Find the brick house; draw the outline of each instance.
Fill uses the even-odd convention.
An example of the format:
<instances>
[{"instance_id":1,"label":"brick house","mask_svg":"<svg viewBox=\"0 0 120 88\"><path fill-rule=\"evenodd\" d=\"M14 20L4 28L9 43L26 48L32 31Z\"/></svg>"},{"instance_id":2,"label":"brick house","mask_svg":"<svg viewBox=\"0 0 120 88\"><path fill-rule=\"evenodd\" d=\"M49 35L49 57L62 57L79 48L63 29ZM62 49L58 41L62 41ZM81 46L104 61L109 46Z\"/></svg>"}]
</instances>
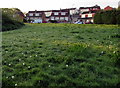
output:
<instances>
[{"instance_id":1,"label":"brick house","mask_svg":"<svg viewBox=\"0 0 120 88\"><path fill-rule=\"evenodd\" d=\"M105 10L113 10L113 8L109 6L108 6L103 9Z\"/></svg>"},{"instance_id":2,"label":"brick house","mask_svg":"<svg viewBox=\"0 0 120 88\"><path fill-rule=\"evenodd\" d=\"M46 17L44 11L40 11L34 10L36 11L29 11L26 15L28 21L33 21L38 19L42 21L42 22L46 20Z\"/></svg>"},{"instance_id":3,"label":"brick house","mask_svg":"<svg viewBox=\"0 0 120 88\"><path fill-rule=\"evenodd\" d=\"M80 7L79 10L80 14L78 15L80 16L79 19L80 20L81 20L85 23L87 23L92 22L93 24L93 20L95 13L101 9L100 6L96 5L97 6L87 7Z\"/></svg>"},{"instance_id":4,"label":"brick house","mask_svg":"<svg viewBox=\"0 0 120 88\"><path fill-rule=\"evenodd\" d=\"M55 20L59 22L68 22L69 21L70 13L69 15L69 10L67 9L61 9L59 10L52 10L52 11L51 15L50 20Z\"/></svg>"},{"instance_id":5,"label":"brick house","mask_svg":"<svg viewBox=\"0 0 120 88\"><path fill-rule=\"evenodd\" d=\"M68 10L69 12L69 22L73 23L74 22L78 20L79 16L79 11L75 8L69 8L65 9L61 9L64 10Z\"/></svg>"},{"instance_id":6,"label":"brick house","mask_svg":"<svg viewBox=\"0 0 120 88\"><path fill-rule=\"evenodd\" d=\"M58 22L68 22L70 18L70 14L68 9L62 9L58 10L54 10L42 11L36 11L38 10L33 11L29 11L26 15L27 20L33 21L37 19L41 19L43 23L44 22L49 22L51 20L56 20Z\"/></svg>"}]
</instances>

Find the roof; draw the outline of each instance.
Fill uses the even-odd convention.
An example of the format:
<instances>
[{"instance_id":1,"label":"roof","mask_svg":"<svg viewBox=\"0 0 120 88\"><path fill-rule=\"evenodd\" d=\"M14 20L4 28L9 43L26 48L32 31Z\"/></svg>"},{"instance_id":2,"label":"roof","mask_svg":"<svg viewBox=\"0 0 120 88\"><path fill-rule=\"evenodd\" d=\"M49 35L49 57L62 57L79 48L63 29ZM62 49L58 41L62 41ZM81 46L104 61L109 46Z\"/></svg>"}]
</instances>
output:
<instances>
[{"instance_id":1,"label":"roof","mask_svg":"<svg viewBox=\"0 0 120 88\"><path fill-rule=\"evenodd\" d=\"M113 8L109 6L108 6L103 9L105 10L112 10Z\"/></svg>"},{"instance_id":2,"label":"roof","mask_svg":"<svg viewBox=\"0 0 120 88\"><path fill-rule=\"evenodd\" d=\"M68 12L70 10L66 9L62 9L58 10L52 10L52 12Z\"/></svg>"},{"instance_id":3,"label":"roof","mask_svg":"<svg viewBox=\"0 0 120 88\"><path fill-rule=\"evenodd\" d=\"M36 11L30 11L27 13L43 13L45 11L40 11L34 10Z\"/></svg>"},{"instance_id":4,"label":"roof","mask_svg":"<svg viewBox=\"0 0 120 88\"><path fill-rule=\"evenodd\" d=\"M93 8L100 8L100 6L96 5L95 6L89 7L81 7L78 9L82 9Z\"/></svg>"},{"instance_id":5,"label":"roof","mask_svg":"<svg viewBox=\"0 0 120 88\"><path fill-rule=\"evenodd\" d=\"M65 9L60 9L63 10L75 10L77 8L67 8Z\"/></svg>"}]
</instances>

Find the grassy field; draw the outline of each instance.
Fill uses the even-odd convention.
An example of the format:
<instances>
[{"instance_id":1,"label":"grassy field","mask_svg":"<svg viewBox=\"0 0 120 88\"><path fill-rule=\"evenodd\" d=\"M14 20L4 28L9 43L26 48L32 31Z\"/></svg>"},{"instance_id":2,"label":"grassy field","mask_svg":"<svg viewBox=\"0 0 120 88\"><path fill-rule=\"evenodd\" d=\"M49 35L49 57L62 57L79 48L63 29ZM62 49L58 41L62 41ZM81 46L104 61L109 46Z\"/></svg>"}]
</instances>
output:
<instances>
[{"instance_id":1,"label":"grassy field","mask_svg":"<svg viewBox=\"0 0 120 88\"><path fill-rule=\"evenodd\" d=\"M87 25L81 24L83 25L75 24L26 24L24 27L18 30L9 31L7 32L3 32L2 37L2 49L3 61L2 59L3 67L3 86L39 86L47 88L48 87L65 87L69 86L69 88L75 88L79 86L115 86L119 84L120 83L119 76L120 71L119 66L119 57L120 57L119 53L120 53L119 49L120 43L119 41L120 37L119 32L120 34L120 28L116 25Z\"/></svg>"}]
</instances>

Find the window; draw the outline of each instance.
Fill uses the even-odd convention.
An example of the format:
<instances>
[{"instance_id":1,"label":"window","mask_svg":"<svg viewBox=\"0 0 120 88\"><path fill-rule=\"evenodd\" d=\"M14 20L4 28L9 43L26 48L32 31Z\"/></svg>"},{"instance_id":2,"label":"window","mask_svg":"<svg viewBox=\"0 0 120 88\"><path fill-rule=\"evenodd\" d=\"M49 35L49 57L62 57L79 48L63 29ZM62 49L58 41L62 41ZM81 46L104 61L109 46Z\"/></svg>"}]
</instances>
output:
<instances>
[{"instance_id":1,"label":"window","mask_svg":"<svg viewBox=\"0 0 120 88\"><path fill-rule=\"evenodd\" d=\"M39 16L39 13L36 13L35 16Z\"/></svg>"},{"instance_id":2,"label":"window","mask_svg":"<svg viewBox=\"0 0 120 88\"><path fill-rule=\"evenodd\" d=\"M85 18L85 14L83 14L82 16L81 14L81 18Z\"/></svg>"},{"instance_id":3,"label":"window","mask_svg":"<svg viewBox=\"0 0 120 88\"><path fill-rule=\"evenodd\" d=\"M65 15L66 13L65 12L61 12L61 15Z\"/></svg>"},{"instance_id":4,"label":"window","mask_svg":"<svg viewBox=\"0 0 120 88\"><path fill-rule=\"evenodd\" d=\"M29 13L29 16L33 16L33 13Z\"/></svg>"},{"instance_id":5,"label":"window","mask_svg":"<svg viewBox=\"0 0 120 88\"><path fill-rule=\"evenodd\" d=\"M64 20L64 17L60 17L60 20Z\"/></svg>"},{"instance_id":6,"label":"window","mask_svg":"<svg viewBox=\"0 0 120 88\"><path fill-rule=\"evenodd\" d=\"M68 21L68 17L65 17L65 20Z\"/></svg>"},{"instance_id":7,"label":"window","mask_svg":"<svg viewBox=\"0 0 120 88\"><path fill-rule=\"evenodd\" d=\"M59 17L55 17L55 20L59 20Z\"/></svg>"},{"instance_id":8,"label":"window","mask_svg":"<svg viewBox=\"0 0 120 88\"><path fill-rule=\"evenodd\" d=\"M93 10L97 10L97 8L93 8Z\"/></svg>"},{"instance_id":9,"label":"window","mask_svg":"<svg viewBox=\"0 0 120 88\"><path fill-rule=\"evenodd\" d=\"M54 20L54 17L51 17L51 20Z\"/></svg>"},{"instance_id":10,"label":"window","mask_svg":"<svg viewBox=\"0 0 120 88\"><path fill-rule=\"evenodd\" d=\"M55 12L54 15L58 15L58 12Z\"/></svg>"},{"instance_id":11,"label":"window","mask_svg":"<svg viewBox=\"0 0 120 88\"><path fill-rule=\"evenodd\" d=\"M33 20L33 17L30 17L30 20Z\"/></svg>"},{"instance_id":12,"label":"window","mask_svg":"<svg viewBox=\"0 0 120 88\"><path fill-rule=\"evenodd\" d=\"M92 17L92 14L88 14L88 17Z\"/></svg>"}]
</instances>

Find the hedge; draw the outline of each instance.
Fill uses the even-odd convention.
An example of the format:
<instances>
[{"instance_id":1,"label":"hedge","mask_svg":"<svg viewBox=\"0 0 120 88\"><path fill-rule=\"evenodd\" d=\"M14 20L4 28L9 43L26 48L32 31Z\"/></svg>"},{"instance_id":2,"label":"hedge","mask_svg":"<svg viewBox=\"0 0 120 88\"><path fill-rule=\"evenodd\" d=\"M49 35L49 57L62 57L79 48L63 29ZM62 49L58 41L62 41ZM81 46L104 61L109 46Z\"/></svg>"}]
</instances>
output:
<instances>
[{"instance_id":1,"label":"hedge","mask_svg":"<svg viewBox=\"0 0 120 88\"><path fill-rule=\"evenodd\" d=\"M120 24L120 10L116 10L104 11L103 10L98 12L97 12L94 17L94 23L97 24Z\"/></svg>"}]
</instances>

